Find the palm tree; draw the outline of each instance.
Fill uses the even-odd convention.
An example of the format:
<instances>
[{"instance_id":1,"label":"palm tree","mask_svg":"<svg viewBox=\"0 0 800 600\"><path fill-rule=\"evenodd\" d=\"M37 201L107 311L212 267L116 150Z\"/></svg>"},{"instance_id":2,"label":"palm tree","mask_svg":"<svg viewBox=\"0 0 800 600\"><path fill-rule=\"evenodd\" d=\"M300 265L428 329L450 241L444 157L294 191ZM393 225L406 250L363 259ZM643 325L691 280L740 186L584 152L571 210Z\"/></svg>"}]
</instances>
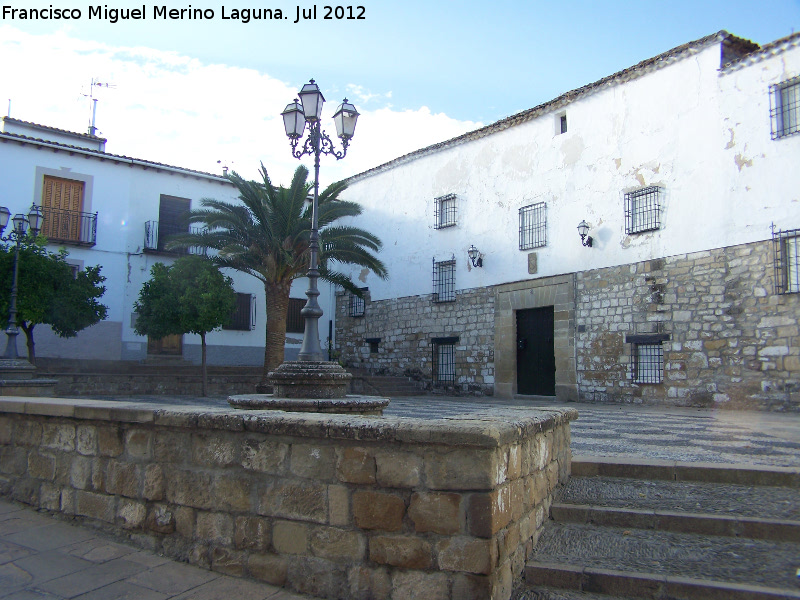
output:
<instances>
[{"instance_id":1,"label":"palm tree","mask_svg":"<svg viewBox=\"0 0 800 600\"><path fill-rule=\"evenodd\" d=\"M310 261L309 241L312 215L306 199L312 186L308 181L308 169L302 165L298 167L288 188L273 185L262 163L260 173L263 181L247 181L234 172L227 177L238 188L240 204L233 204L209 198L201 199L201 209L190 211L189 221L206 226L201 233L188 233L173 237L168 247L177 249L197 246L214 250L213 259L220 268L231 268L251 275L262 281L265 290L267 318L264 366L260 390L268 387L267 374L283 363L287 313L292 281L306 275ZM320 235L319 266L320 278L339 285L356 294L362 294L347 275L332 269L332 263L351 264L367 268L384 280L387 275L386 266L372 253L380 250L382 243L375 235L357 227L335 224L339 219L360 215L363 209L356 203L337 199L347 186L346 182L336 182L320 193L318 219Z\"/></svg>"}]
</instances>

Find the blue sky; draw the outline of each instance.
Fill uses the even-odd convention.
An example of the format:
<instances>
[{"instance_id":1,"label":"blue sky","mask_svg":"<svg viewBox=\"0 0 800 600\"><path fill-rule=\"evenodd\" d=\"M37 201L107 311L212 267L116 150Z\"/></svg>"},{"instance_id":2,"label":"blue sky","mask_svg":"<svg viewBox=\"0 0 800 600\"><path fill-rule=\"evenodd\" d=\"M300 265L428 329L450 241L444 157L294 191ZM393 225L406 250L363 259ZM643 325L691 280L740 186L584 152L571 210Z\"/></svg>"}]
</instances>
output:
<instances>
[{"instance_id":1,"label":"blue sky","mask_svg":"<svg viewBox=\"0 0 800 600\"><path fill-rule=\"evenodd\" d=\"M514 114L684 43L724 29L762 45L800 28L800 0L728 1L707 0L542 2L517 0L473 1L420 0L394 1L362 0L364 20L322 20L324 4L317 4L317 20L294 23L297 6L308 9L312 3L206 1L167 4L168 8L212 8L215 19L153 21L152 10L162 1L106 2L109 7L145 7L147 20L114 23L88 19L89 0L51 0L54 7L80 8L84 16L76 21L0 20L0 49L15 62L0 82L0 101L12 100L12 116L71 129L85 129L87 84L93 76L116 84L113 90L98 90L98 126L109 139L109 151L212 171L218 159L228 162L236 169L250 175L262 160L286 178L295 165L275 118L307 78L315 77L327 97L330 114L345 94L363 114L348 160L333 168L332 175L345 176L414 149ZM223 5L226 9L254 7L280 9L288 19L246 23L221 19ZM69 93L43 104L38 86L52 74ZM15 8L27 8L38 4L20 0L6 2ZM54 55L70 56L70 60L51 60ZM195 136L189 129L203 130L203 137ZM149 123L144 136L141 123Z\"/></svg>"}]
</instances>

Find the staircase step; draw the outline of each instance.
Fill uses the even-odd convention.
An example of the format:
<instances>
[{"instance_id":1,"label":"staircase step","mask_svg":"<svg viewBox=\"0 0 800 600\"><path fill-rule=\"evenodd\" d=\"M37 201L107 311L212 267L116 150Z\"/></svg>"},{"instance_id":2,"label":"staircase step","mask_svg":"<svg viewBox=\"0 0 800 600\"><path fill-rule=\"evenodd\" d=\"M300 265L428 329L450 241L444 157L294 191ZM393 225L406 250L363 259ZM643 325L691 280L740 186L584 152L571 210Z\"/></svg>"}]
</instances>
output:
<instances>
[{"instance_id":1,"label":"staircase step","mask_svg":"<svg viewBox=\"0 0 800 600\"><path fill-rule=\"evenodd\" d=\"M687 534L631 528L603 527L584 524L550 522L544 530L531 560L526 567L526 582L530 585L543 585L569 589L657 599L660 594L678 598L800 598L800 583L796 575L800 556L800 543ZM732 595L734 590L754 595Z\"/></svg>"}]
</instances>

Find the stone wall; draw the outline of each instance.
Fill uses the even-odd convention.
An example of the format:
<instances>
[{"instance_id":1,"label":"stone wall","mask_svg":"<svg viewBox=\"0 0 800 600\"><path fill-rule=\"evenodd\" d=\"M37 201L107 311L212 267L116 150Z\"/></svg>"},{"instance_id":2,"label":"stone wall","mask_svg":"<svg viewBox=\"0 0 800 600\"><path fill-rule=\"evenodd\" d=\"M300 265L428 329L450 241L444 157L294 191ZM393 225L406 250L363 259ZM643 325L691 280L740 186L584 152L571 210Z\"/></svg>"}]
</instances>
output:
<instances>
[{"instance_id":1,"label":"stone wall","mask_svg":"<svg viewBox=\"0 0 800 600\"><path fill-rule=\"evenodd\" d=\"M342 366L366 370L374 375L407 376L419 382L424 389L432 389L432 377L433 339L458 337L455 344L456 378L454 386L437 386L442 390L451 393L463 393L492 394L494 387L494 292L490 287L457 291L455 302L434 302L431 295L372 301L366 291L364 317L349 317L349 294L337 294L336 305L337 348ZM373 340L372 348L368 340Z\"/></svg>"},{"instance_id":2,"label":"stone wall","mask_svg":"<svg viewBox=\"0 0 800 600\"><path fill-rule=\"evenodd\" d=\"M506 413L476 421L442 421L178 407L154 409L143 404L81 400L0 398L0 493L36 507L97 522L161 553L228 574L258 579L303 593L326 598L397 600L424 598L431 600L508 599L549 510L555 488L570 475L569 424L576 411L559 410Z\"/></svg>"},{"instance_id":3,"label":"stone wall","mask_svg":"<svg viewBox=\"0 0 800 600\"><path fill-rule=\"evenodd\" d=\"M799 410L800 404L800 294L774 294L773 247L771 240L757 243L717 249L576 274L577 369L580 398L585 400ZM631 346L625 338L639 334L664 334L664 378L661 384L635 384L631 376Z\"/></svg>"}]
</instances>

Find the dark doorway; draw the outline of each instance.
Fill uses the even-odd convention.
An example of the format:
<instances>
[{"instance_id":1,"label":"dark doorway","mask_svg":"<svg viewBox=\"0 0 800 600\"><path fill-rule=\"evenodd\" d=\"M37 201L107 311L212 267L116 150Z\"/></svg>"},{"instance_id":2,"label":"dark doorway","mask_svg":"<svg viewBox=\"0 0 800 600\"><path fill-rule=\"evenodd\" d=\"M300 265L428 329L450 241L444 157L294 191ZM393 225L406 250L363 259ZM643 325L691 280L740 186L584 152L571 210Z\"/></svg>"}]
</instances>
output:
<instances>
[{"instance_id":1,"label":"dark doorway","mask_svg":"<svg viewBox=\"0 0 800 600\"><path fill-rule=\"evenodd\" d=\"M516 311L517 339L517 394L534 395L555 396L554 317L554 311L553 306Z\"/></svg>"}]
</instances>

